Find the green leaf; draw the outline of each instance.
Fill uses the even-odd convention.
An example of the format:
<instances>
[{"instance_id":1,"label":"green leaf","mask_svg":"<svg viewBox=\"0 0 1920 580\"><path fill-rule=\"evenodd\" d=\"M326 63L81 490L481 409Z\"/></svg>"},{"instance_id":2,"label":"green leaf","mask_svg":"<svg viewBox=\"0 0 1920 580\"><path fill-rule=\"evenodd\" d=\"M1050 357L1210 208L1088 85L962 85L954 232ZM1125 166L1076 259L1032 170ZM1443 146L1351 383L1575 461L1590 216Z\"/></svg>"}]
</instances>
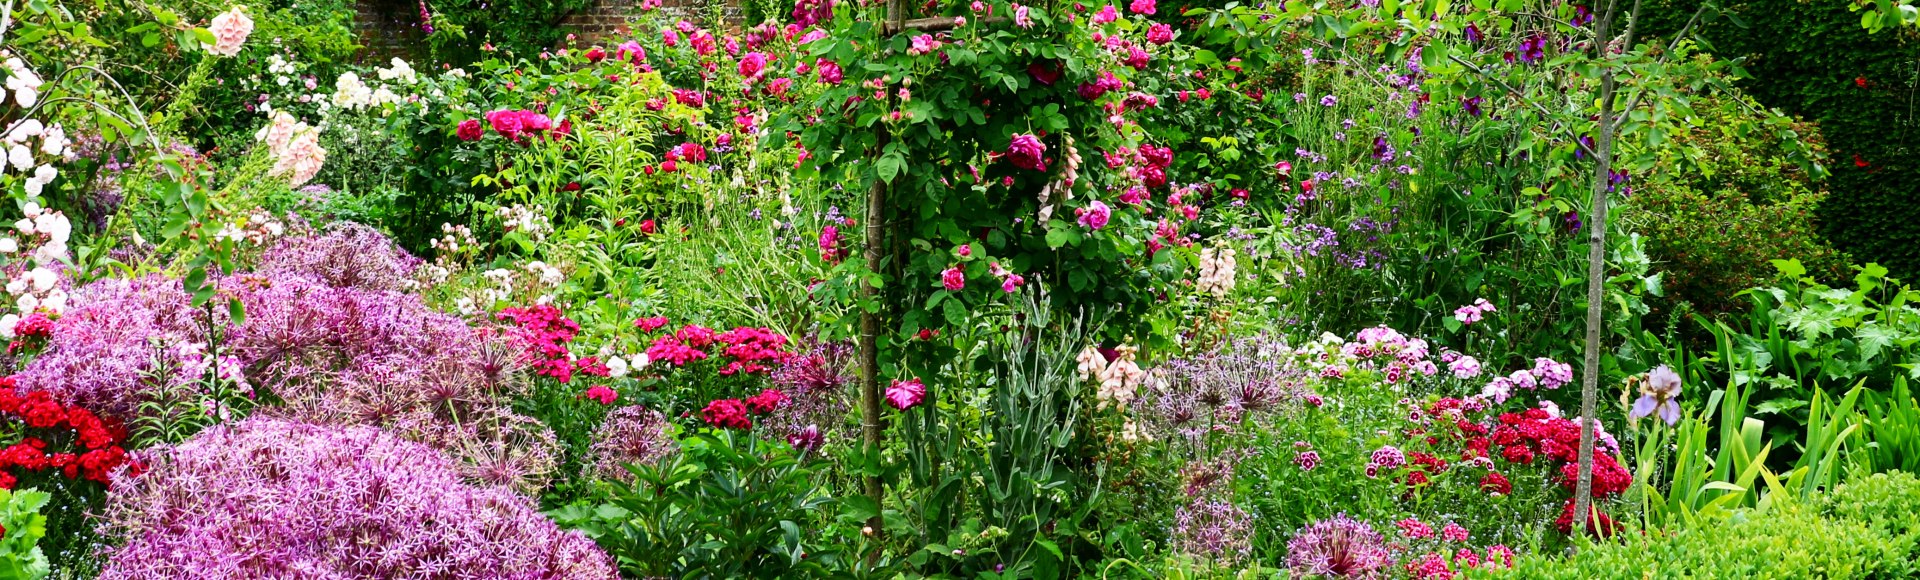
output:
<instances>
[{"instance_id":1,"label":"green leaf","mask_svg":"<svg viewBox=\"0 0 1920 580\"><path fill-rule=\"evenodd\" d=\"M906 164L905 158L896 151L890 151L875 161L876 176L886 183L891 184Z\"/></svg>"}]
</instances>

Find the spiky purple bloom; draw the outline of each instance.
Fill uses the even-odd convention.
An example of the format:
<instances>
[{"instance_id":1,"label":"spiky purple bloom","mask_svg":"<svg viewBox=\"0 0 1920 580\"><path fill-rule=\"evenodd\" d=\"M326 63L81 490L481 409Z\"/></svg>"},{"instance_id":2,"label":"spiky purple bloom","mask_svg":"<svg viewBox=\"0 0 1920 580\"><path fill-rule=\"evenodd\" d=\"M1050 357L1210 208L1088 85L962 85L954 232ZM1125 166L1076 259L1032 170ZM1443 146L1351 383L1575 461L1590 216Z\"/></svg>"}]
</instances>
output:
<instances>
[{"instance_id":1,"label":"spiky purple bloom","mask_svg":"<svg viewBox=\"0 0 1920 580\"><path fill-rule=\"evenodd\" d=\"M1174 526L1171 535L1172 546L1176 551L1227 563L1236 562L1245 558L1251 551L1251 515L1229 503L1201 497L1176 510Z\"/></svg>"},{"instance_id":2,"label":"spiky purple bloom","mask_svg":"<svg viewBox=\"0 0 1920 580\"><path fill-rule=\"evenodd\" d=\"M1384 578L1392 571L1393 558L1383 538L1367 524L1340 514L1334 517L1315 522L1300 530L1288 545L1288 566L1291 572L1298 576L1353 578Z\"/></svg>"},{"instance_id":3,"label":"spiky purple bloom","mask_svg":"<svg viewBox=\"0 0 1920 580\"><path fill-rule=\"evenodd\" d=\"M1168 361L1148 377L1142 396L1134 403L1150 425L1166 434L1179 434L1195 440L1205 435L1210 425L1236 423L1256 414L1274 411L1289 403L1298 403L1306 391L1302 388L1303 370L1286 364L1283 355L1292 352L1279 337L1261 335L1236 340L1212 351Z\"/></svg>"},{"instance_id":4,"label":"spiky purple bloom","mask_svg":"<svg viewBox=\"0 0 1920 580\"><path fill-rule=\"evenodd\" d=\"M191 307L191 298L179 281L156 275L136 279L108 278L83 287L71 297L69 310L56 322L46 350L27 364L15 377L18 385L25 390L45 390L65 402L123 419L131 419L142 400L159 388L201 379L212 360L202 353L208 341L207 311ZM173 363L164 385L143 378L169 363ZM215 308L214 323L225 325L225 311ZM227 360L225 372L238 366Z\"/></svg>"},{"instance_id":5,"label":"spiky purple bloom","mask_svg":"<svg viewBox=\"0 0 1920 580\"><path fill-rule=\"evenodd\" d=\"M109 550L100 578L108 580L179 578L226 579L279 578L618 578L605 553L579 532L563 531L540 514L531 501L502 489L473 487L462 482L451 463L437 451L370 427L327 427L270 419L256 418L213 428L153 456L147 472L114 485L100 531L121 543Z\"/></svg>"},{"instance_id":6,"label":"spiky purple bloom","mask_svg":"<svg viewBox=\"0 0 1920 580\"><path fill-rule=\"evenodd\" d=\"M770 378L773 385L789 396L789 400L761 423L776 434L795 435L814 425L822 440L835 434L833 427L845 424L843 418L850 407L849 388L855 378L850 374L852 349L847 343L823 341L816 338L807 340L811 346L800 356L793 357L773 371ZM852 436L851 430L843 428L839 435Z\"/></svg>"},{"instance_id":7,"label":"spiky purple bloom","mask_svg":"<svg viewBox=\"0 0 1920 580\"><path fill-rule=\"evenodd\" d=\"M224 279L221 287L244 303L248 318L226 335L227 349L246 366L251 381L286 402L284 406L263 407L260 412L322 425L374 425L454 454L470 478L487 483L537 489L554 466L554 436L542 424L511 412L507 396L523 385L516 351L455 317L432 310L416 295L354 287L333 286L309 277L242 275Z\"/></svg>"},{"instance_id":8,"label":"spiky purple bloom","mask_svg":"<svg viewBox=\"0 0 1920 580\"><path fill-rule=\"evenodd\" d=\"M271 277L294 275L313 277L333 286L394 291L403 290L422 261L408 253L378 231L363 225L341 221L327 227L324 234L287 238L262 254L257 271Z\"/></svg>"},{"instance_id":9,"label":"spiky purple bloom","mask_svg":"<svg viewBox=\"0 0 1920 580\"><path fill-rule=\"evenodd\" d=\"M630 482L634 477L624 466L628 464L652 463L672 454L678 448L671 432L671 424L658 412L639 405L629 405L609 413L594 437L593 449L596 470L602 478Z\"/></svg>"}]
</instances>

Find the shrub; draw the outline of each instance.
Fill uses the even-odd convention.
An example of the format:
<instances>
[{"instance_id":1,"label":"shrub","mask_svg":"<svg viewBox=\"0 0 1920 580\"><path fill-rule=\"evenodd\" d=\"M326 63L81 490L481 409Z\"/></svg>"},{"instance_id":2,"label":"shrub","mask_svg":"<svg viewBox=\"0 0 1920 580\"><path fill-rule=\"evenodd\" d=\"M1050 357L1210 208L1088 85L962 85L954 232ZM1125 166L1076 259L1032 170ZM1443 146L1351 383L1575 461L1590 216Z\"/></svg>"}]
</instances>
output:
<instances>
[{"instance_id":1,"label":"shrub","mask_svg":"<svg viewBox=\"0 0 1920 580\"><path fill-rule=\"evenodd\" d=\"M1895 540L1895 546L1905 546L1906 554L1901 560L1911 565L1920 561L1920 514L1920 485L1920 479L1909 473L1896 471L1855 478L1843 484L1822 498L1820 505L1823 513L1831 517L1842 518L1879 529Z\"/></svg>"},{"instance_id":2,"label":"shrub","mask_svg":"<svg viewBox=\"0 0 1920 580\"><path fill-rule=\"evenodd\" d=\"M579 533L562 531L539 514L527 500L505 490L473 487L461 482L453 465L436 451L370 427L337 428L258 418L211 429L184 443L156 454L148 472L114 488L102 530L126 543L110 550L101 578L419 577L513 577L616 578L607 557Z\"/></svg>"},{"instance_id":3,"label":"shrub","mask_svg":"<svg viewBox=\"0 0 1920 580\"><path fill-rule=\"evenodd\" d=\"M1785 508L1766 513L1743 512L1726 521L1710 519L1672 531L1650 530L1643 533L1623 533L1621 541L1596 544L1564 559L1543 554L1518 557L1510 570L1472 570L1465 575L1470 578L1589 579L1613 578L1628 579L1667 577L1728 578L1777 577L1781 572L1823 578L1865 578L1894 569L1906 555L1886 534L1854 521L1822 518L1810 511Z\"/></svg>"},{"instance_id":4,"label":"shrub","mask_svg":"<svg viewBox=\"0 0 1920 580\"><path fill-rule=\"evenodd\" d=\"M1773 277L1770 259L1798 259L1820 280L1838 280L1846 271L1845 257L1820 237L1814 209L1826 196L1826 190L1807 169L1823 147L1815 127L1769 118L1773 130L1743 131L1736 129L1749 113L1738 105L1743 95L1721 95L1699 100L1695 111L1708 121L1675 135L1675 144L1659 149L1655 168L1643 172L1647 183L1631 188L1629 202L1623 205L1624 219L1647 239L1649 255L1664 274L1665 300L1656 301L1655 308L1670 308L1684 301L1697 311L1711 315L1742 310L1745 305L1736 295Z\"/></svg>"}]
</instances>

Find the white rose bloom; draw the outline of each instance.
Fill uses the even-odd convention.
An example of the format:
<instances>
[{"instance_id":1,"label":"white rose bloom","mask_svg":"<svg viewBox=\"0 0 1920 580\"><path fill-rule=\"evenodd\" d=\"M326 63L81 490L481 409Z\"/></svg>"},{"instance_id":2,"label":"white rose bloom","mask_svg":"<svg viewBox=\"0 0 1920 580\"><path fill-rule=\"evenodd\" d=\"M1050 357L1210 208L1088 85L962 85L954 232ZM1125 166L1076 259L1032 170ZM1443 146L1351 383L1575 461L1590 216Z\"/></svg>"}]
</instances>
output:
<instances>
[{"instance_id":1,"label":"white rose bloom","mask_svg":"<svg viewBox=\"0 0 1920 580\"><path fill-rule=\"evenodd\" d=\"M15 169L24 171L34 166L34 160L30 150L23 145L16 145L10 147L8 151L8 161Z\"/></svg>"},{"instance_id":2,"label":"white rose bloom","mask_svg":"<svg viewBox=\"0 0 1920 580\"><path fill-rule=\"evenodd\" d=\"M60 125L56 124L46 128L42 135L43 140L41 149L44 154L57 157L64 156L70 142L66 136L63 129Z\"/></svg>"},{"instance_id":3,"label":"white rose bloom","mask_svg":"<svg viewBox=\"0 0 1920 580\"><path fill-rule=\"evenodd\" d=\"M46 184L36 179L29 178L22 183L25 191L29 197L36 197L40 196Z\"/></svg>"},{"instance_id":4,"label":"white rose bloom","mask_svg":"<svg viewBox=\"0 0 1920 580\"><path fill-rule=\"evenodd\" d=\"M650 363L650 358L644 352L633 354L628 357L631 368L635 371L645 369Z\"/></svg>"},{"instance_id":5,"label":"white rose bloom","mask_svg":"<svg viewBox=\"0 0 1920 580\"><path fill-rule=\"evenodd\" d=\"M58 281L58 275L52 271L42 267L37 267L27 273L35 290L40 292L44 292L52 288Z\"/></svg>"},{"instance_id":6,"label":"white rose bloom","mask_svg":"<svg viewBox=\"0 0 1920 580\"><path fill-rule=\"evenodd\" d=\"M68 300L68 296L64 291L57 289L53 289L42 302L41 306L49 310L57 316L63 314Z\"/></svg>"},{"instance_id":7,"label":"white rose bloom","mask_svg":"<svg viewBox=\"0 0 1920 580\"><path fill-rule=\"evenodd\" d=\"M15 222L14 226L16 230L23 234L34 234L34 222L30 219L24 218Z\"/></svg>"},{"instance_id":8,"label":"white rose bloom","mask_svg":"<svg viewBox=\"0 0 1920 580\"><path fill-rule=\"evenodd\" d=\"M21 143L32 137L41 135L44 131L43 123L36 119L26 119L15 124L5 137L6 141L10 143Z\"/></svg>"},{"instance_id":9,"label":"white rose bloom","mask_svg":"<svg viewBox=\"0 0 1920 580\"><path fill-rule=\"evenodd\" d=\"M9 294L17 295L26 292L30 282L24 277L12 280L5 286Z\"/></svg>"},{"instance_id":10,"label":"white rose bloom","mask_svg":"<svg viewBox=\"0 0 1920 580\"><path fill-rule=\"evenodd\" d=\"M16 314L7 314L0 317L0 336L11 339L17 337L16 328L21 318Z\"/></svg>"},{"instance_id":11,"label":"white rose bloom","mask_svg":"<svg viewBox=\"0 0 1920 580\"><path fill-rule=\"evenodd\" d=\"M609 370L609 376L617 378L626 376L629 369L625 360L617 356L613 356L608 358L605 364Z\"/></svg>"},{"instance_id":12,"label":"white rose bloom","mask_svg":"<svg viewBox=\"0 0 1920 580\"><path fill-rule=\"evenodd\" d=\"M18 243L15 239L8 237L0 237L0 253L6 253L10 254L18 251Z\"/></svg>"},{"instance_id":13,"label":"white rose bloom","mask_svg":"<svg viewBox=\"0 0 1920 580\"><path fill-rule=\"evenodd\" d=\"M30 313L39 306L39 300L31 294L24 294L19 296L16 302L17 309L21 312L26 313Z\"/></svg>"},{"instance_id":14,"label":"white rose bloom","mask_svg":"<svg viewBox=\"0 0 1920 580\"><path fill-rule=\"evenodd\" d=\"M33 178L44 183L50 183L56 179L59 171L50 164L43 164L35 169ZM48 153L50 154L57 155L56 153Z\"/></svg>"}]
</instances>

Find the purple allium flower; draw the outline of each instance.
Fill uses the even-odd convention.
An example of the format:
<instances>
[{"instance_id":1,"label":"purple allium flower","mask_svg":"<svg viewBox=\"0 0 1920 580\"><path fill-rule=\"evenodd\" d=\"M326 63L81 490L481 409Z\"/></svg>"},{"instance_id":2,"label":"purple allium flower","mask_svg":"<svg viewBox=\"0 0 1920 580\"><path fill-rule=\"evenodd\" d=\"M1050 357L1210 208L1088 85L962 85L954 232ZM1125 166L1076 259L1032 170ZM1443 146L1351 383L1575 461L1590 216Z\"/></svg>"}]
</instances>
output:
<instances>
[{"instance_id":1,"label":"purple allium flower","mask_svg":"<svg viewBox=\"0 0 1920 580\"><path fill-rule=\"evenodd\" d=\"M402 290L422 261L400 248L384 235L369 227L348 222L330 225L323 235L288 238L264 253L256 270L260 273L275 278L288 275L312 276L332 286L394 291Z\"/></svg>"},{"instance_id":2,"label":"purple allium flower","mask_svg":"<svg viewBox=\"0 0 1920 580\"><path fill-rule=\"evenodd\" d=\"M371 427L326 427L255 417L242 422L214 427L177 446L159 449L150 459L148 472L114 485L100 531L122 543L108 550L101 578L118 580L156 578L378 578L455 577L617 579L617 574L605 553L578 531L560 531L530 500L503 489L474 487L463 483L449 460L434 450Z\"/></svg>"},{"instance_id":3,"label":"purple allium flower","mask_svg":"<svg viewBox=\"0 0 1920 580\"><path fill-rule=\"evenodd\" d=\"M1341 514L1334 517L1318 521L1300 530L1288 544L1288 567L1295 575L1349 578L1384 578L1390 574L1393 564L1392 556L1382 537L1367 524Z\"/></svg>"},{"instance_id":4,"label":"purple allium flower","mask_svg":"<svg viewBox=\"0 0 1920 580\"><path fill-rule=\"evenodd\" d=\"M1249 554L1251 547L1251 515L1227 502L1199 497L1176 510L1174 526L1170 540L1173 548L1180 552L1228 563L1240 561Z\"/></svg>"},{"instance_id":5,"label":"purple allium flower","mask_svg":"<svg viewBox=\"0 0 1920 580\"><path fill-rule=\"evenodd\" d=\"M132 420L142 401L161 387L187 384L202 378L213 361L204 355L208 325L205 311L192 307L191 299L178 280L156 275L135 279L107 278L84 287L73 295L69 309L55 324L45 352L35 358L15 376L18 386L26 390L45 390L62 401L125 420ZM157 385L142 379L167 363L174 363L168 373L168 385ZM225 325L225 309L215 309L216 324ZM228 360L223 366L237 370L240 366Z\"/></svg>"},{"instance_id":6,"label":"purple allium flower","mask_svg":"<svg viewBox=\"0 0 1920 580\"><path fill-rule=\"evenodd\" d=\"M624 466L629 464L652 463L670 455L676 450L677 444L671 434L671 425L661 413L639 405L631 405L614 410L608 415L595 435L592 447L596 461L595 467L600 477L620 481L632 481L633 475Z\"/></svg>"},{"instance_id":7,"label":"purple allium flower","mask_svg":"<svg viewBox=\"0 0 1920 580\"><path fill-rule=\"evenodd\" d=\"M432 310L416 295L362 288L333 286L305 276L241 275L222 279L222 290L240 299L248 314L245 323L228 330L224 347L248 369L248 379L286 402L283 406L262 407L261 413L323 425L374 425L456 455L469 478L493 484L509 484L528 491L538 489L555 464L553 434L537 421L512 413L507 396L522 386L520 352L496 338L490 339L458 318Z\"/></svg>"},{"instance_id":8,"label":"purple allium flower","mask_svg":"<svg viewBox=\"0 0 1920 580\"><path fill-rule=\"evenodd\" d=\"M1301 403L1307 393L1301 386L1306 370L1284 365L1279 354L1291 351L1280 337L1260 335L1232 341L1214 350L1167 362L1147 379L1141 395L1134 403L1146 425L1166 435L1182 435L1195 442L1206 435L1208 425L1236 423L1250 418L1252 414L1272 412L1289 403Z\"/></svg>"},{"instance_id":9,"label":"purple allium flower","mask_svg":"<svg viewBox=\"0 0 1920 580\"><path fill-rule=\"evenodd\" d=\"M850 406L849 388L855 378L850 374L852 349L848 343L824 341L817 339L808 339L809 347L798 356L793 357L770 374L771 383L790 397L788 402L762 421L771 433L797 434L809 427L820 425L839 426ZM841 435L852 436L851 429ZM823 440L833 434L822 433Z\"/></svg>"}]
</instances>

